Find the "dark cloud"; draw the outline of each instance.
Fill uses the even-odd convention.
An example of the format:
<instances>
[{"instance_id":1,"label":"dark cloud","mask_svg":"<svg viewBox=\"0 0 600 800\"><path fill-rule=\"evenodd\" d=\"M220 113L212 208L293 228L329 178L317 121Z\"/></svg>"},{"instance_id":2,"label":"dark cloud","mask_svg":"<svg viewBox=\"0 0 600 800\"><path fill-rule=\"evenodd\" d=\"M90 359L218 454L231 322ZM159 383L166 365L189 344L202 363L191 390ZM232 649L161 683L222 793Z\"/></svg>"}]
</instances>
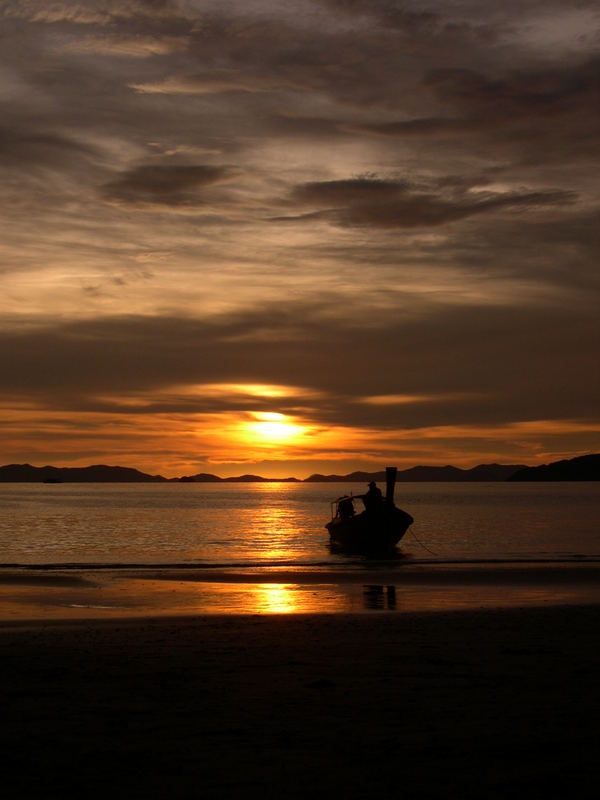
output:
<instances>
[{"instance_id":1,"label":"dark cloud","mask_svg":"<svg viewBox=\"0 0 600 800\"><path fill-rule=\"evenodd\" d=\"M321 117L316 117L288 114L272 114L268 120L269 134L271 135L304 139L318 138L342 140L352 135L344 121Z\"/></svg>"},{"instance_id":2,"label":"dark cloud","mask_svg":"<svg viewBox=\"0 0 600 800\"><path fill-rule=\"evenodd\" d=\"M591 159L597 161L597 141L600 134L600 61L593 59L561 68L552 67L542 70L537 67L490 76L474 70L444 68L428 72L423 79L423 87L435 96L437 115L405 119L391 119L359 124L356 130L413 143L420 149L435 146L445 148L449 153L468 152L490 158L501 155L518 163L541 164L556 164L560 158L569 163Z\"/></svg>"},{"instance_id":3,"label":"dark cloud","mask_svg":"<svg viewBox=\"0 0 600 800\"><path fill-rule=\"evenodd\" d=\"M127 171L103 187L103 194L108 199L129 204L155 204L171 206L194 205L203 202L202 189L213 186L224 181L231 175L231 171L225 167L205 165L166 165L142 165Z\"/></svg>"},{"instance_id":4,"label":"dark cloud","mask_svg":"<svg viewBox=\"0 0 600 800\"><path fill-rule=\"evenodd\" d=\"M98 151L94 147L78 141L64 134L47 131L23 130L16 127L10 128L0 126L0 164L5 167L15 168L32 165L52 166L59 162L63 164L68 161L72 163L75 157L86 156L98 156Z\"/></svg>"},{"instance_id":5,"label":"dark cloud","mask_svg":"<svg viewBox=\"0 0 600 800\"><path fill-rule=\"evenodd\" d=\"M357 178L345 180L307 183L297 187L292 191L291 200L299 205L310 206L328 209L321 217L343 226L362 226L379 228L402 228L424 226L435 226L500 209L521 209L530 207L565 204L573 201L575 197L573 193L556 190L532 192L509 192L501 194L482 193L477 197L461 196L451 199L418 190L401 181L381 180L370 178ZM308 214L295 218L305 221L314 220L314 215ZM288 220L289 216L278 219Z\"/></svg>"},{"instance_id":6,"label":"dark cloud","mask_svg":"<svg viewBox=\"0 0 600 800\"><path fill-rule=\"evenodd\" d=\"M7 18L23 18L38 23L54 25L64 23L82 26L114 23L126 19L134 18L139 20L156 18L161 19L177 17L181 14L180 5L176 0L103 0L99 3L92 0L81 0L77 2L70 0L59 0L49 3L44 0L21 0L21 2L5 2L2 11Z\"/></svg>"},{"instance_id":7,"label":"dark cloud","mask_svg":"<svg viewBox=\"0 0 600 800\"><path fill-rule=\"evenodd\" d=\"M521 214L499 220L493 219L483 220L478 224L476 234L461 234L460 230L444 244L465 267L477 270L484 264L488 274L502 274L508 279L526 278L541 297L551 293L561 296L566 305L588 301L597 302L597 294L600 289L600 277L596 260L600 247L600 216L595 212L574 208L571 213L562 215L559 208L555 219L546 219L542 214L525 220Z\"/></svg>"},{"instance_id":8,"label":"dark cloud","mask_svg":"<svg viewBox=\"0 0 600 800\"><path fill-rule=\"evenodd\" d=\"M361 25L348 28L332 17L328 24L312 26L305 24L306 17L299 13L296 21L289 15L253 16L249 14L231 17L213 12L202 17L201 23L190 31L189 60L197 65L201 77L195 82L198 93L218 90L220 82L223 90L262 91L270 89L278 93L287 90L305 97L315 92L355 108L392 107L397 104L399 92L415 83L409 69L416 56L404 47L404 36L395 31ZM170 75L161 89L159 84L154 91L165 91L170 84L174 92L193 91L193 73L177 71Z\"/></svg>"},{"instance_id":9,"label":"dark cloud","mask_svg":"<svg viewBox=\"0 0 600 800\"><path fill-rule=\"evenodd\" d=\"M26 1L2 4L1 95L5 103L0 133L2 267L0 381L7 397L31 398L50 408L119 410L119 396L143 394L146 411L254 409L254 397L173 395L171 387L234 382L296 384L318 394L259 401L273 410L300 409L325 423L400 427L448 423L597 417L596 370L599 238L598 211L599 64L594 45L594 2L507 1L500 4L367 0L293 0L281 4L117 0L61 2ZM427 402L367 404L363 397L408 394L427 397Z\"/></svg>"},{"instance_id":10,"label":"dark cloud","mask_svg":"<svg viewBox=\"0 0 600 800\"><path fill-rule=\"evenodd\" d=\"M431 72L425 77L424 85L433 90L440 103L453 118L432 124L429 133L439 135L455 135L462 130L467 135L470 144L480 148L495 148L531 163L553 163L558 157L570 162L597 156L596 142L600 131L600 61L594 59L560 68L519 70L493 77L471 70L442 69ZM392 129L380 130L389 133Z\"/></svg>"},{"instance_id":11,"label":"dark cloud","mask_svg":"<svg viewBox=\"0 0 600 800\"><path fill-rule=\"evenodd\" d=\"M257 399L203 396L201 389L177 397L175 387L220 383L280 384L303 387L319 394L316 400L301 395L260 401L260 407L286 412L301 408L325 424L356 424L388 427L501 422L532 419L594 418L600 397L600 382L594 361L600 340L600 325L594 311L566 311L560 308L448 307L423 315L380 314L360 324L331 317L331 308L316 310L294 305L285 311L275 307L211 319L126 317L53 325L21 332L7 331L0 343L1 384L5 395L34 398L47 406L73 410L105 410L111 406L95 397L112 396L113 409L127 413L126 402L120 407L117 397L149 393L149 405L135 412L251 410L258 407ZM369 405L361 401L367 396L397 395L431 396L426 403ZM306 341L318 342L318 347L307 348ZM168 389L174 397L159 399Z\"/></svg>"},{"instance_id":12,"label":"dark cloud","mask_svg":"<svg viewBox=\"0 0 600 800\"><path fill-rule=\"evenodd\" d=\"M425 77L424 84L433 89L439 98L445 103L463 108L471 115L487 118L490 124L499 119L531 118L544 117L553 118L579 109L591 110L597 107L600 91L600 60L592 59L578 64L557 68L512 71L498 78L491 78L475 70L463 69L441 69L430 71Z\"/></svg>"},{"instance_id":13,"label":"dark cloud","mask_svg":"<svg viewBox=\"0 0 600 800\"><path fill-rule=\"evenodd\" d=\"M476 126L470 120L438 117L425 118L396 121L390 121L373 124L360 125L359 130L370 132L384 136L399 136L403 137L418 136L460 135L472 131Z\"/></svg>"}]
</instances>

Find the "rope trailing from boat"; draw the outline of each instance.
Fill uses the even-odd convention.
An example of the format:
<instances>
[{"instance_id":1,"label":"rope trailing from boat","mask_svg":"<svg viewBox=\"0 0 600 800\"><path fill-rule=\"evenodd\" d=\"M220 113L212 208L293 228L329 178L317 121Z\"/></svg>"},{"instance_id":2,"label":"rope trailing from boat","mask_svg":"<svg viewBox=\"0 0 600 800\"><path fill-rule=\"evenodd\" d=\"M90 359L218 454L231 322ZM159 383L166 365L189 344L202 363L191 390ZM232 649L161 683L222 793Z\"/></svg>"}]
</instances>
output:
<instances>
[{"instance_id":1,"label":"rope trailing from boat","mask_svg":"<svg viewBox=\"0 0 600 800\"><path fill-rule=\"evenodd\" d=\"M432 555L437 557L439 554L435 552L428 547L422 542L420 540L412 530L409 530L409 532L413 537L417 543L421 546L428 552Z\"/></svg>"}]
</instances>

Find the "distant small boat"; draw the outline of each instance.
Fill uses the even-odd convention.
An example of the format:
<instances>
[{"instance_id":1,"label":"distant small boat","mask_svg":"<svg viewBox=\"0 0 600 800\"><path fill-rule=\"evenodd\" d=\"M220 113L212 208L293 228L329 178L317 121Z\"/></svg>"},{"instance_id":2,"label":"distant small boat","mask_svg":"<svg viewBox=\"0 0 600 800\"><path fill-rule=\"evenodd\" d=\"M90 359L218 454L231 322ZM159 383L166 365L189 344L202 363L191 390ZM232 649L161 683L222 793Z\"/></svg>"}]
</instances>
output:
<instances>
[{"instance_id":1,"label":"distant small boat","mask_svg":"<svg viewBox=\"0 0 600 800\"><path fill-rule=\"evenodd\" d=\"M392 550L402 538L414 520L412 516L394 505L394 491L397 469L393 467L386 467L386 496L378 502L368 505L363 512L356 514L353 501L363 496L343 495L332 502L332 520L324 526L329 530L331 546L334 550L359 553L384 552Z\"/></svg>"}]
</instances>

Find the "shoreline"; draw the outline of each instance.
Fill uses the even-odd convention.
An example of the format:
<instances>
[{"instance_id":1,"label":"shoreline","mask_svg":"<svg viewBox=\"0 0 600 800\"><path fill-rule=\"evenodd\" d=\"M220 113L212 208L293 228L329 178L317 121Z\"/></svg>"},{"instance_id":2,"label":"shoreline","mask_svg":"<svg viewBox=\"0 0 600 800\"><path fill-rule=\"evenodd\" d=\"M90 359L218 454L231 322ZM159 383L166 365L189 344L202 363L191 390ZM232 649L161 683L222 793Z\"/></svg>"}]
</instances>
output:
<instances>
[{"instance_id":1,"label":"shoreline","mask_svg":"<svg viewBox=\"0 0 600 800\"><path fill-rule=\"evenodd\" d=\"M525 579L532 580L594 579L600 577L600 558L592 560L493 560L429 562L406 562L375 561L356 564L330 565L234 565L230 566L174 564L89 564L0 565L0 584L10 582L76 582L88 575L113 575L131 578L204 582L250 583L257 582L277 582L284 578L303 583L361 583L367 578L379 577L383 580L409 583L427 581L432 577L437 581L446 582L485 581L500 579L506 582Z\"/></svg>"},{"instance_id":2,"label":"shoreline","mask_svg":"<svg viewBox=\"0 0 600 800\"><path fill-rule=\"evenodd\" d=\"M529 564L404 564L396 568L380 563L361 568L327 569L283 569L275 567L258 569L200 570L174 568L68 569L0 569L0 624L31 620L124 618L187 617L216 615L341 614L438 612L457 610L531 608L557 605L592 605L600 603L600 563L555 563Z\"/></svg>"},{"instance_id":3,"label":"shoreline","mask_svg":"<svg viewBox=\"0 0 600 800\"><path fill-rule=\"evenodd\" d=\"M514 564L535 565L569 565L600 563L600 554L573 554L569 556L554 556L550 557L528 556L503 557L499 556L450 558L443 557L423 558L413 558L399 552L396 557L386 558L360 558L333 563L329 561L303 562L287 561L221 562L164 561L155 562L131 561L108 561L4 562L0 563L0 571L16 569L34 571L108 569L112 570L135 569L172 569L206 571L216 570L259 569L283 568L290 569L321 569L326 568L340 572L349 568L363 567L367 568L373 564L384 564L390 567L401 568L415 566L510 565Z\"/></svg>"}]
</instances>

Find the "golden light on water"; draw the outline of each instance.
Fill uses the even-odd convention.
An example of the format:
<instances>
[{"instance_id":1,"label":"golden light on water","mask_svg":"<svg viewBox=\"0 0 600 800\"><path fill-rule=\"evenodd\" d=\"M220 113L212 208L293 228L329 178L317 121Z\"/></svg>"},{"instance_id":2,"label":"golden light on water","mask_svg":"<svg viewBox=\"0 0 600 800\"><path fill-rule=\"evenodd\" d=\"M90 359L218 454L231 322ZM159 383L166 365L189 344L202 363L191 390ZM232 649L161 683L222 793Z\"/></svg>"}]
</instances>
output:
<instances>
[{"instance_id":1,"label":"golden light on water","mask_svg":"<svg viewBox=\"0 0 600 800\"><path fill-rule=\"evenodd\" d=\"M248 518L248 528L261 552L263 558L271 560L291 557L290 544L295 534L295 516L291 508L273 506L271 503L266 505L254 511ZM268 492L271 499L278 491L285 490L286 484L269 484ZM261 484L256 484L257 491L261 491Z\"/></svg>"}]
</instances>

